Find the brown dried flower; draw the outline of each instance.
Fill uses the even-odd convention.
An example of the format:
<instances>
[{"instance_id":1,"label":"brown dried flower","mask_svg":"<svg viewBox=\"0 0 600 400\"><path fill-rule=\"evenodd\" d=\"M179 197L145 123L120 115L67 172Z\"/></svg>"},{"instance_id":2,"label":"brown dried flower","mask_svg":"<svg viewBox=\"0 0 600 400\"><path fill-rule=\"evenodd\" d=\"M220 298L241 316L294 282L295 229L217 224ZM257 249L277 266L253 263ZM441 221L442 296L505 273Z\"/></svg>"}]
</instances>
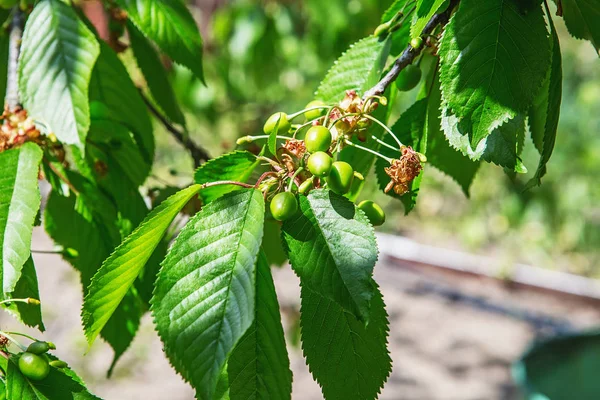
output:
<instances>
[{"instance_id":1,"label":"brown dried flower","mask_svg":"<svg viewBox=\"0 0 600 400\"><path fill-rule=\"evenodd\" d=\"M422 169L421 161L419 155L410 146L402 147L402 155L400 159L394 159L389 167L384 168L387 175L390 176L391 180L384 190L387 194L393 187L395 194L402 195L409 191L411 182L418 176Z\"/></svg>"},{"instance_id":2,"label":"brown dried flower","mask_svg":"<svg viewBox=\"0 0 600 400\"><path fill-rule=\"evenodd\" d=\"M293 139L291 140L287 140L283 147L290 153L297 157L298 158L302 158L302 156L306 153L306 149L304 141L300 140Z\"/></svg>"}]
</instances>

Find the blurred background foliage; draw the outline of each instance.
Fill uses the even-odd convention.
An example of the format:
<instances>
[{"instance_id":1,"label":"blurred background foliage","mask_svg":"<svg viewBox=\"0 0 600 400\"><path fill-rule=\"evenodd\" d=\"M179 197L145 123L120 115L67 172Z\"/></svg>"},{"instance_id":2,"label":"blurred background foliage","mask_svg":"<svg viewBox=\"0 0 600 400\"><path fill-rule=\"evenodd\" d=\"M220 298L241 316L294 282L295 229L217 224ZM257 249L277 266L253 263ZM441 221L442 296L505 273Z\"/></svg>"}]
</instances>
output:
<instances>
[{"instance_id":1,"label":"blurred background foliage","mask_svg":"<svg viewBox=\"0 0 600 400\"><path fill-rule=\"evenodd\" d=\"M557 142L542 187L523 192L524 185L536 170L538 155L528 138L522 159L531 173L514 177L507 175L499 167L483 163L471 189L470 199L466 198L456 183L431 167L426 168L416 208L406 217L400 203L376 191L376 178L370 177L360 198L373 198L385 207L389 220L381 229L408 236L420 242L444 247L457 248L495 257L509 266L518 262L600 278L600 155L600 71L598 57L590 43L571 39L560 17L556 19L562 47L564 76L562 109ZM301 109L309 101L320 80L337 57L353 42L373 32L392 0L351 0L259 1L255 0L209 1L197 0L192 6L199 20L205 43L206 87L183 68L171 66L172 78L179 100L184 108L191 138L209 150L213 156L232 150L239 136L261 133L263 121L275 110L291 112ZM148 185L187 184L192 180L192 162L187 153L164 132L159 131L155 171ZM396 117L414 101L418 89L398 95Z\"/></svg>"}]
</instances>

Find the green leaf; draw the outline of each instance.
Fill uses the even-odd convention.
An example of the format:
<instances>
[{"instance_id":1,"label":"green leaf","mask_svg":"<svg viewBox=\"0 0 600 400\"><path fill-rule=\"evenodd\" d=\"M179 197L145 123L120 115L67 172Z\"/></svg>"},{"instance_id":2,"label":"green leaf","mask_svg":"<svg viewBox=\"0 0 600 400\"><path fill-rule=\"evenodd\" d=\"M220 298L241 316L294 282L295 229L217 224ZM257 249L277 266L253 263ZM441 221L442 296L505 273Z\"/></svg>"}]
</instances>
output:
<instances>
[{"instance_id":1,"label":"green leaf","mask_svg":"<svg viewBox=\"0 0 600 400\"><path fill-rule=\"evenodd\" d=\"M526 168L522 163L519 155L525 128L523 116L519 114L515 117L497 128L486 138L479 142L475 150L471 146L468 134L464 132L458 119L442 104L442 128L447 139L452 147L458 150L473 161L483 160L494 163L516 172L523 173L527 172Z\"/></svg>"},{"instance_id":2,"label":"green leaf","mask_svg":"<svg viewBox=\"0 0 600 400\"><path fill-rule=\"evenodd\" d=\"M255 289L255 265L263 234L264 212L265 207L262 193L254 188L229 193L206 206L188 222L175 241L166 258L157 280L155 292L152 302L152 310L157 330L164 344L165 351L175 369L195 388L199 399L212 399L222 370L230 353L253 322L255 311L254 307Z\"/></svg>"},{"instance_id":3,"label":"green leaf","mask_svg":"<svg viewBox=\"0 0 600 400\"><path fill-rule=\"evenodd\" d=\"M291 399L292 383L292 378L281 319L279 306L269 265L264 253L262 251L257 259L254 316L254 321L231 353L228 364L229 393L231 400L262 399L276 400L285 399Z\"/></svg>"},{"instance_id":4,"label":"green leaf","mask_svg":"<svg viewBox=\"0 0 600 400\"><path fill-rule=\"evenodd\" d=\"M529 112L529 121L532 138L541 155L535 175L527 184L528 187L541 184L541 178L546 174L546 165L550 158L554 147L557 132L562 94L562 63L560 49L560 45L557 33L549 12L547 11L552 39L552 61L549 75L536 102Z\"/></svg>"},{"instance_id":5,"label":"green leaf","mask_svg":"<svg viewBox=\"0 0 600 400\"><path fill-rule=\"evenodd\" d=\"M148 214L144 220L115 250L104 262L93 278L89 286L89 291L84 300L82 315L86 337L91 345L112 315L130 288L157 246L174 218L190 199L199 192L200 185L193 185L170 197L158 207Z\"/></svg>"},{"instance_id":6,"label":"green leaf","mask_svg":"<svg viewBox=\"0 0 600 400\"><path fill-rule=\"evenodd\" d=\"M479 162L475 162L455 149L451 147L445 136L441 126L440 114L441 102L440 84L436 74L433 75L433 82L428 99L426 127L427 131L427 147L426 154L428 162L442 172L449 176L460 185L465 195L469 196L469 189L474 179L479 167Z\"/></svg>"},{"instance_id":7,"label":"green leaf","mask_svg":"<svg viewBox=\"0 0 600 400\"><path fill-rule=\"evenodd\" d=\"M566 25L571 35L577 38L590 40L597 52L600 51L600 26L598 22L600 19L600 3L596 0L561 0L563 15Z\"/></svg>"},{"instance_id":8,"label":"green leaf","mask_svg":"<svg viewBox=\"0 0 600 400\"><path fill-rule=\"evenodd\" d=\"M21 275L13 292L6 296L8 298L27 298L40 299L36 270L33 260L30 256L23 267ZM19 302L15 302L10 304L5 303L3 307L20 321L26 325L32 327L36 327L43 332L45 328L43 323L40 305L30 304Z\"/></svg>"},{"instance_id":9,"label":"green leaf","mask_svg":"<svg viewBox=\"0 0 600 400\"><path fill-rule=\"evenodd\" d=\"M0 34L0 98L4 99L6 94L7 72L8 68L8 64L9 34Z\"/></svg>"},{"instance_id":10,"label":"green leaf","mask_svg":"<svg viewBox=\"0 0 600 400\"><path fill-rule=\"evenodd\" d=\"M322 389L324 397L328 400L368 400L377 398L380 390L391 372L391 361L387 347L389 325L382 296L374 282L372 282L374 292L371 303L371 316L368 326L346 312L336 303L303 286L301 293L301 316L302 348L311 373Z\"/></svg>"},{"instance_id":11,"label":"green leaf","mask_svg":"<svg viewBox=\"0 0 600 400\"><path fill-rule=\"evenodd\" d=\"M19 62L19 89L22 103L32 117L48 126L60 141L67 144L76 144L83 149L90 121L90 113L88 101L88 89L93 67L99 54L99 46L93 34L79 18L73 9L60 0L43 0L38 2L27 21L23 37Z\"/></svg>"},{"instance_id":12,"label":"green leaf","mask_svg":"<svg viewBox=\"0 0 600 400\"><path fill-rule=\"evenodd\" d=\"M25 143L21 148L9 150L0 153L0 201L0 243L2 290L4 294L13 292L19 280L23 266L30 256L30 249L32 233L35 218L39 208L41 199L38 184L38 172L43 153L39 147L33 143Z\"/></svg>"},{"instance_id":13,"label":"green leaf","mask_svg":"<svg viewBox=\"0 0 600 400\"><path fill-rule=\"evenodd\" d=\"M99 398L90 393L85 386L72 377L73 373L68 370L59 369L51 367L49 375L41 381L34 381L30 380L23 375L19 369L17 356L13 356L8 362L8 366L6 376L7 399L22 400L99 400Z\"/></svg>"},{"instance_id":14,"label":"green leaf","mask_svg":"<svg viewBox=\"0 0 600 400\"><path fill-rule=\"evenodd\" d=\"M44 216L45 228L54 241L65 249L74 249L78 254L75 258L63 252L63 258L79 271L84 297L88 292L88 287L92 278L116 245L105 232L112 228L105 225L106 221L100 218L93 217L88 219L77 211L77 202L82 202L81 198L76 199L74 195L65 197L53 191L48 198ZM137 332L143 311L141 307L140 299L130 290L125 296L115 312L102 329L101 335L113 349L115 353L110 367L109 374L121 355L127 350ZM112 222L116 224L116 214ZM73 227L78 227L74 231Z\"/></svg>"},{"instance_id":15,"label":"green leaf","mask_svg":"<svg viewBox=\"0 0 600 400\"><path fill-rule=\"evenodd\" d=\"M355 43L344 53L338 58L333 66L328 72L315 93L315 97L327 103L337 103L343 99L347 90L355 90L359 93L363 93L377 82L382 72L389 53L389 40L380 41L378 37L370 36Z\"/></svg>"},{"instance_id":16,"label":"green leaf","mask_svg":"<svg viewBox=\"0 0 600 400\"><path fill-rule=\"evenodd\" d=\"M448 0L419 0L416 10L413 22L410 29L410 34L411 38L415 38L421 36L422 32L426 25L429 21L436 13L441 12L440 7Z\"/></svg>"},{"instance_id":17,"label":"green leaf","mask_svg":"<svg viewBox=\"0 0 600 400\"><path fill-rule=\"evenodd\" d=\"M96 145L88 151L92 158L92 168L94 159L98 159L100 154L104 154L107 163L109 163L107 172L103 172L98 175L105 175L112 173L111 166L117 167L120 173L118 177L120 179L126 178L136 188L144 183L151 170L151 164L146 161L128 129L121 124L107 119L101 120L97 120L93 119L90 128L88 139Z\"/></svg>"},{"instance_id":18,"label":"green leaf","mask_svg":"<svg viewBox=\"0 0 600 400\"><path fill-rule=\"evenodd\" d=\"M445 28L439 51L441 59L441 84L443 99L468 133L471 145L474 148L496 128L505 122L528 109L540 88L550 61L550 51L544 19L540 7L523 15L514 1L498 0L481 1L477 0L463 0L449 23Z\"/></svg>"},{"instance_id":19,"label":"green leaf","mask_svg":"<svg viewBox=\"0 0 600 400\"><path fill-rule=\"evenodd\" d=\"M195 21L183 2L179 1L145 0L118 0L117 3L126 10L130 19L144 35L153 41L172 59L190 69L200 80L204 81L202 66L202 39Z\"/></svg>"},{"instance_id":20,"label":"green leaf","mask_svg":"<svg viewBox=\"0 0 600 400\"><path fill-rule=\"evenodd\" d=\"M100 54L92 74L89 97L92 107L96 107L98 112L96 116L92 111L92 119L107 119L119 123L127 128L134 134L134 138L144 157L147 164L151 164L153 159L155 146L152 125L146 106L138 90L132 81L126 69L114 51L105 43L101 41Z\"/></svg>"},{"instance_id":21,"label":"green leaf","mask_svg":"<svg viewBox=\"0 0 600 400\"><path fill-rule=\"evenodd\" d=\"M201 165L196 171L194 177L195 183L201 184L223 180L229 180L241 182L246 182L259 164L257 157L248 151L234 151L211 160ZM209 203L229 192L241 189L241 186L229 185L220 185L209 187L201 190L200 194L205 204Z\"/></svg>"},{"instance_id":22,"label":"green leaf","mask_svg":"<svg viewBox=\"0 0 600 400\"><path fill-rule=\"evenodd\" d=\"M178 124L185 126L185 119L177 100L166 71L155 49L132 23L128 21L127 25L131 46L138 65L144 76L153 98L171 121Z\"/></svg>"},{"instance_id":23,"label":"green leaf","mask_svg":"<svg viewBox=\"0 0 600 400\"><path fill-rule=\"evenodd\" d=\"M357 209L349 200L330 191L320 189L311 191L308 196L299 196L301 213L283 223L283 235L292 267L301 280L303 285L336 302L342 307L364 321L369 321L369 306L373 291L371 277L377 257L377 247L373 229L363 212Z\"/></svg>"}]
</instances>

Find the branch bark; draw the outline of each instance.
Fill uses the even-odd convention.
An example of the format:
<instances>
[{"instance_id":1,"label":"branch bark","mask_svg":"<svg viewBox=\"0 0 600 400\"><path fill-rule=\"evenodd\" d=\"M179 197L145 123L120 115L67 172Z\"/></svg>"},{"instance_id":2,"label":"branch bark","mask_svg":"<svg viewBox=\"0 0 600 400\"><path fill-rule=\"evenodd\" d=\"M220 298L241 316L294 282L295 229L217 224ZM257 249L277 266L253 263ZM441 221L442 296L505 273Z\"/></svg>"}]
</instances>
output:
<instances>
[{"instance_id":1,"label":"branch bark","mask_svg":"<svg viewBox=\"0 0 600 400\"><path fill-rule=\"evenodd\" d=\"M140 90L140 93L146 105L151 112L181 145L188 150L192 157L196 168L206 161L210 159L210 157L206 151L206 150L196 144L185 134L174 126L171 122L166 119L162 114Z\"/></svg>"},{"instance_id":2,"label":"branch bark","mask_svg":"<svg viewBox=\"0 0 600 400\"><path fill-rule=\"evenodd\" d=\"M13 110L20 106L18 83L18 62L23 32L24 20L24 16L18 5L13 9L13 17L11 22L9 40L8 59L7 80L5 106L12 110Z\"/></svg>"},{"instance_id":3,"label":"branch bark","mask_svg":"<svg viewBox=\"0 0 600 400\"><path fill-rule=\"evenodd\" d=\"M407 66L412 63L415 58L422 52L424 46L419 49L416 49L409 45L398 58L397 58L389 72L374 86L372 88L365 92L364 98L376 95L382 95L390 84L396 80L402 70ZM422 35L430 35L438 25L445 25L449 20L452 12L459 2L459 0L451 0L447 9L440 13L435 14L427 23L423 30Z\"/></svg>"}]
</instances>

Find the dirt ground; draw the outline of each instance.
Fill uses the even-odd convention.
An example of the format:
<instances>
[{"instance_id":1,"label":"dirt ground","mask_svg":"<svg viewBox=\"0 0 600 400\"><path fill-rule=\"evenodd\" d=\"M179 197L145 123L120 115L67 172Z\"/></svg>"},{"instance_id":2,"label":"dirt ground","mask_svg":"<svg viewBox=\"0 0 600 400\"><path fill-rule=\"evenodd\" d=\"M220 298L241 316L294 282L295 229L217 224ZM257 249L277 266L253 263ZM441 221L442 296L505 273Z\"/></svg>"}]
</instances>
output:
<instances>
[{"instance_id":1,"label":"dirt ground","mask_svg":"<svg viewBox=\"0 0 600 400\"><path fill-rule=\"evenodd\" d=\"M600 306L575 299L527 290L517 290L485 280L425 275L412 265L388 258L383 253L376 268L376 279L380 283L391 322L390 346L394 370L379 398L390 400L482 400L519 399L519 394L510 377L510 365L536 336L559 330L584 328L600 324ZM57 354L81 374L95 394L107 400L193 400L193 392L170 367L161 350L162 346L153 330L150 318L146 315L134 343L116 367L113 377L109 380L104 377L113 353L107 344L98 341L86 356L81 356L87 350L79 317L82 298L77 273L57 255L36 254L34 258L41 280L41 296L47 332L40 336L57 344ZM298 307L299 282L287 266L273 271L282 308L285 312L284 323L289 332ZM322 399L318 385L312 380L299 349L292 346L290 353L294 375L293 398L304 400ZM35 228L33 249L52 249L52 243L40 228ZM2 330L24 330L12 318L3 314L0 318Z\"/></svg>"}]
</instances>

